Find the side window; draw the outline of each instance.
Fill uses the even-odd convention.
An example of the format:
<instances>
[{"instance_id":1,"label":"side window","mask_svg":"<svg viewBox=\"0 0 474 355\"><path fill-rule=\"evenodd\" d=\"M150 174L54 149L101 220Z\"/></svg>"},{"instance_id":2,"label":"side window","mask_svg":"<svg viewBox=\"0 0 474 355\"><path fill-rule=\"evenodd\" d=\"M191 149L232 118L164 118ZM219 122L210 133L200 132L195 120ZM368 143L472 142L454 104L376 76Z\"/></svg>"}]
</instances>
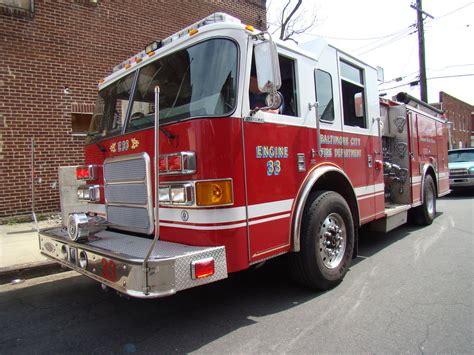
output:
<instances>
[{"instance_id":1,"label":"side window","mask_svg":"<svg viewBox=\"0 0 474 355\"><path fill-rule=\"evenodd\" d=\"M298 98L296 86L295 71L295 60L279 55L279 61L281 76L282 84L279 90L283 96L284 102L282 114L290 116L298 116Z\"/></svg>"},{"instance_id":2,"label":"side window","mask_svg":"<svg viewBox=\"0 0 474 355\"><path fill-rule=\"evenodd\" d=\"M344 123L345 125L366 128L365 95L363 70L352 65L342 60L341 59L340 65L342 96Z\"/></svg>"},{"instance_id":3,"label":"side window","mask_svg":"<svg viewBox=\"0 0 474 355\"><path fill-rule=\"evenodd\" d=\"M297 95L295 73L295 60L279 55L279 61L282 84L279 91L283 96L283 104L278 113L290 116L297 116L298 114ZM265 104L265 98L266 94L259 93L256 76L255 59L253 56L250 77L249 100L251 109L258 107L263 107Z\"/></svg>"},{"instance_id":4,"label":"side window","mask_svg":"<svg viewBox=\"0 0 474 355\"><path fill-rule=\"evenodd\" d=\"M334 120L334 105L332 85L332 79L330 74L321 70L317 69L315 72L315 79L316 99L319 105L318 108L318 116L322 121L333 122Z\"/></svg>"}]
</instances>

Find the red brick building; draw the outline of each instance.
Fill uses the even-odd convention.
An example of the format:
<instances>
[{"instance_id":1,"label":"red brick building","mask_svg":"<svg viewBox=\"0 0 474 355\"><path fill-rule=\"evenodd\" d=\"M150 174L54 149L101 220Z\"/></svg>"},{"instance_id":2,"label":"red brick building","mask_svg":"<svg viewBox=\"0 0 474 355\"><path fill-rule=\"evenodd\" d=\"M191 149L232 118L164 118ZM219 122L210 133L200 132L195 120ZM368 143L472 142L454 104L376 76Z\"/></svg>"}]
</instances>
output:
<instances>
[{"instance_id":1,"label":"red brick building","mask_svg":"<svg viewBox=\"0 0 474 355\"><path fill-rule=\"evenodd\" d=\"M472 126L472 115L474 111L474 106L458 99L444 92L440 92L440 109L444 111L450 124L450 149L471 147L471 133L474 128Z\"/></svg>"},{"instance_id":2,"label":"red brick building","mask_svg":"<svg viewBox=\"0 0 474 355\"><path fill-rule=\"evenodd\" d=\"M30 213L31 209L32 171L31 155L33 137L35 142L35 159L34 163L37 212L59 211L59 198L57 180L57 166L81 164L83 157L84 131L87 127L94 105L98 80L109 74L114 66L136 53L144 49L145 45L157 39L163 38L214 12L226 12L255 27L262 28L266 20L265 0L206 0L194 1L146 0L122 1L100 0L64 0L60 1L34 0L0 0L0 187L0 217Z\"/></svg>"}]
</instances>

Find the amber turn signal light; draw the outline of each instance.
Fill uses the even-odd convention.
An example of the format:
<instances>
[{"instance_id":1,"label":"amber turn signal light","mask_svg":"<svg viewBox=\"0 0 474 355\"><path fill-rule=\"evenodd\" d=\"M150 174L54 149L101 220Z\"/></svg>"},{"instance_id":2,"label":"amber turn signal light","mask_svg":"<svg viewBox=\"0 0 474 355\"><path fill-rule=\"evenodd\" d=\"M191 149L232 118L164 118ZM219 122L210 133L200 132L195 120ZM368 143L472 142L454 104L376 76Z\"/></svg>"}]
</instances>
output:
<instances>
[{"instance_id":1,"label":"amber turn signal light","mask_svg":"<svg viewBox=\"0 0 474 355\"><path fill-rule=\"evenodd\" d=\"M212 181L204 181L196 182L195 186L196 192L196 204L199 206L209 206L228 205L233 203L232 182L231 180L216 180Z\"/></svg>"}]
</instances>

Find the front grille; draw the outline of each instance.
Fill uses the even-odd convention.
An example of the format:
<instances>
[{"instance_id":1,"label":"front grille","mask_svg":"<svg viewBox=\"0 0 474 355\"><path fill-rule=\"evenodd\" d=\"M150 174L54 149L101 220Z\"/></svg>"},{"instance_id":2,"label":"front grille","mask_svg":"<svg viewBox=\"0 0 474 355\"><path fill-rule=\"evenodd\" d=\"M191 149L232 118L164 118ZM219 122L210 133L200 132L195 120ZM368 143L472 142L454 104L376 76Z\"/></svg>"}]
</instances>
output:
<instances>
[{"instance_id":1,"label":"front grille","mask_svg":"<svg viewBox=\"0 0 474 355\"><path fill-rule=\"evenodd\" d=\"M108 203L121 204L133 204L146 205L148 200L147 189L146 184L142 183L132 183L130 184L116 184L108 185L105 194L106 199Z\"/></svg>"},{"instance_id":2,"label":"front grille","mask_svg":"<svg viewBox=\"0 0 474 355\"><path fill-rule=\"evenodd\" d=\"M149 234L153 233L153 206L151 196L150 159L147 153L138 154L107 159L104 163L104 174L105 198L108 222L115 228L130 231Z\"/></svg>"},{"instance_id":3,"label":"front grille","mask_svg":"<svg viewBox=\"0 0 474 355\"><path fill-rule=\"evenodd\" d=\"M455 169L449 169L449 175L452 176L459 176L468 175L468 170L465 168L459 168Z\"/></svg>"},{"instance_id":4,"label":"front grille","mask_svg":"<svg viewBox=\"0 0 474 355\"><path fill-rule=\"evenodd\" d=\"M142 207L112 206L107 207L108 219L109 223L119 226L125 226L138 230L147 230L150 226L150 222L147 209Z\"/></svg>"},{"instance_id":5,"label":"front grille","mask_svg":"<svg viewBox=\"0 0 474 355\"><path fill-rule=\"evenodd\" d=\"M146 176L146 164L145 159L141 158L135 158L137 159L121 160L115 160L110 162L106 162L106 164L104 167L104 179L109 182L140 181L145 180Z\"/></svg>"}]
</instances>

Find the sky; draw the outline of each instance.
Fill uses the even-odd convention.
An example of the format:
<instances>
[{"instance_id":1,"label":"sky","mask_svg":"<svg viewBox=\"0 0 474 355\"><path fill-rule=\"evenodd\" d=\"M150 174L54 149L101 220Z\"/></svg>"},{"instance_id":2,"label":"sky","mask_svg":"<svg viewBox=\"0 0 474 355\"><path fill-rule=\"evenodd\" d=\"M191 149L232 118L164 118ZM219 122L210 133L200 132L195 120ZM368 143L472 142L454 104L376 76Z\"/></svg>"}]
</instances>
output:
<instances>
[{"instance_id":1,"label":"sky","mask_svg":"<svg viewBox=\"0 0 474 355\"><path fill-rule=\"evenodd\" d=\"M416 11L410 7L412 0L303 0L305 20L316 14L316 25L304 34L294 37L300 44L320 36L324 38L331 44L373 66L381 66L384 70L385 82L379 86L380 93L387 93L387 97L391 97L400 91L404 91L420 99L420 89L418 85L412 86L406 84L416 80L419 72L418 55L418 37L416 31ZM428 99L430 103L439 102L439 92L443 91L474 106L474 1L462 0L423 0L423 10L434 17L425 19L425 46L428 83ZM285 0L267 0L269 25L273 22Z\"/></svg>"}]
</instances>

